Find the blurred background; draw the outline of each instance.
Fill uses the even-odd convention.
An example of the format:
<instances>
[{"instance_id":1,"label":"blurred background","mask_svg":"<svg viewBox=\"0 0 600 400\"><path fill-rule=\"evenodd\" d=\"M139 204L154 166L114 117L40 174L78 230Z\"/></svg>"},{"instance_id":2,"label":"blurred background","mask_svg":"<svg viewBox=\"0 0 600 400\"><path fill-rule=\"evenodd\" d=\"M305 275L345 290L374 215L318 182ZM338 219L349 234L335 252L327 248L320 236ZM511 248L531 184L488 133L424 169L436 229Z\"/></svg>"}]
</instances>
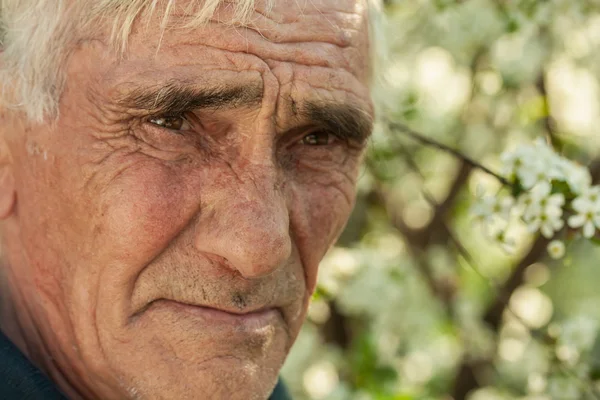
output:
<instances>
[{"instance_id":1,"label":"blurred background","mask_svg":"<svg viewBox=\"0 0 600 400\"><path fill-rule=\"evenodd\" d=\"M467 399L474 400L519 399L525 400L600 399L600 249L592 244L575 241L568 246L566 259L550 260L546 251L547 240L521 233L511 256L485 237L468 213L478 187L494 190L500 183L471 165L467 158L499 172L501 152L543 136L562 154L590 167L596 182L600 181L600 102L600 0L389 0L385 4L386 21L376 28L382 32L381 47L389 49L372 92L383 116L411 128L412 134L384 121L377 124L359 184L357 206L343 235L321 265L318 288L309 311L309 317L282 373L295 399L358 400ZM458 149L461 157L422 142L415 135Z\"/></svg>"}]
</instances>

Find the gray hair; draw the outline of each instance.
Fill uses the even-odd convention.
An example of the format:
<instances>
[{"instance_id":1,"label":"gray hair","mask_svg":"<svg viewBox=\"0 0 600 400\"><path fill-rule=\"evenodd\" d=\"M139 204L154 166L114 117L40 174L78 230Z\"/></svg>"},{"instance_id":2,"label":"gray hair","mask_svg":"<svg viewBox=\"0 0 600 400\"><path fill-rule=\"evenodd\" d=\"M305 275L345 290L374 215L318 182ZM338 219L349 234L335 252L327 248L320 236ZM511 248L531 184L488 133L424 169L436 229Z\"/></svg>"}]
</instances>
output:
<instances>
[{"instance_id":1,"label":"gray hair","mask_svg":"<svg viewBox=\"0 0 600 400\"><path fill-rule=\"evenodd\" d=\"M161 29L165 30L168 17L177 0L0 0L0 43L1 47L0 66L0 100L2 106L22 110L31 121L43 122L46 117L58 117L58 102L64 86L65 74L64 67L70 53L77 43L93 36L100 27L105 27L106 21L110 21L111 35L111 44L121 52L125 50L128 38L135 20L142 14L151 15L159 5L165 8ZM205 0L201 2L191 2L191 8L185 11L191 16L189 27L198 26L208 21L213 15L218 6L227 0ZM255 0L236 0L231 4L234 9L234 21L242 22L248 19L254 10ZM380 14L372 6L369 15ZM368 4L375 5L377 0L370 0ZM371 29L377 29L372 22Z\"/></svg>"}]
</instances>

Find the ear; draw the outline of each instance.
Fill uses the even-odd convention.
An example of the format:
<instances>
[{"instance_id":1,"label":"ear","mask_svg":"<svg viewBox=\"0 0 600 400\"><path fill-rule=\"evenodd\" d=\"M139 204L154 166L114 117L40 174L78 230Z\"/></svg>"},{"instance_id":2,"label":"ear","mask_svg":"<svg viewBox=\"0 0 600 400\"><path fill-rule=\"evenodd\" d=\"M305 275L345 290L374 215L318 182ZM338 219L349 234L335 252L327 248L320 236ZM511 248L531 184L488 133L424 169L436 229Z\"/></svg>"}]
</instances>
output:
<instances>
[{"instance_id":1,"label":"ear","mask_svg":"<svg viewBox=\"0 0 600 400\"><path fill-rule=\"evenodd\" d=\"M6 131L0 130L0 220L5 219L12 214L16 201L16 192L14 176L12 158L10 154L7 138ZM4 112L0 111L0 124L7 122Z\"/></svg>"}]
</instances>

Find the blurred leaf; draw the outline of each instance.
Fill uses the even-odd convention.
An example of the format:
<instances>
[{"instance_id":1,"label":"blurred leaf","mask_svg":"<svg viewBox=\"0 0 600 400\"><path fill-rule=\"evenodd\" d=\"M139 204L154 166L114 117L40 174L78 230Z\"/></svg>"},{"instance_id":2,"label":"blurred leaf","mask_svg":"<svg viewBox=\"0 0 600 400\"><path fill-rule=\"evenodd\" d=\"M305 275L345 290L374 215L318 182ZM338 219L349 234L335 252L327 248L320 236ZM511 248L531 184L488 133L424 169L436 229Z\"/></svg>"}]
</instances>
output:
<instances>
[{"instance_id":1,"label":"blurred leaf","mask_svg":"<svg viewBox=\"0 0 600 400\"><path fill-rule=\"evenodd\" d=\"M595 341L589 356L590 358L590 371L589 378L594 381L600 380L600 332L596 337Z\"/></svg>"},{"instance_id":2,"label":"blurred leaf","mask_svg":"<svg viewBox=\"0 0 600 400\"><path fill-rule=\"evenodd\" d=\"M377 350L371 332L367 330L356 338L352 345L350 360L350 364L354 383L357 388L364 389L381 396L385 395L389 395L385 389L387 385L394 382L398 377L397 371L389 366L380 365L377 354Z\"/></svg>"},{"instance_id":3,"label":"blurred leaf","mask_svg":"<svg viewBox=\"0 0 600 400\"><path fill-rule=\"evenodd\" d=\"M312 300L314 301L325 300L331 300L333 296L322 286L318 284L312 296Z\"/></svg>"}]
</instances>

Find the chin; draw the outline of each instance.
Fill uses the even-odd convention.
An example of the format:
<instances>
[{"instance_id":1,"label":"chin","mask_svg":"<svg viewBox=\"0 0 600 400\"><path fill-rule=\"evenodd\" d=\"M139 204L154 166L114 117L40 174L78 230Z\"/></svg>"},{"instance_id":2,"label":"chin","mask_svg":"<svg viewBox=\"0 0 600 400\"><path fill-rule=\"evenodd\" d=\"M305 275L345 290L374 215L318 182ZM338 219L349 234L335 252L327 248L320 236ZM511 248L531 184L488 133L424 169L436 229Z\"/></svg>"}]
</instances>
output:
<instances>
[{"instance_id":1,"label":"chin","mask_svg":"<svg viewBox=\"0 0 600 400\"><path fill-rule=\"evenodd\" d=\"M267 400L277 382L278 373L282 363L267 366L258 364L254 361L232 356L223 356L208 360L200 365L172 366L172 370L163 375L165 365L151 373L123 379L124 387L128 399L145 400L169 400L173 399L184 400ZM179 372L176 376L172 374L174 368ZM126 380L131 384L125 384Z\"/></svg>"},{"instance_id":2,"label":"chin","mask_svg":"<svg viewBox=\"0 0 600 400\"><path fill-rule=\"evenodd\" d=\"M107 346L113 350L112 355L107 355L111 362L111 367L121 383L127 399L152 400L166 399L199 400L267 400L276 384L280 370L291 346L292 338L288 335L287 330L279 326L261 334L242 332L221 332L193 331L187 325L185 330L179 325L159 331L144 330L136 335L129 336L129 340Z\"/></svg>"}]
</instances>

